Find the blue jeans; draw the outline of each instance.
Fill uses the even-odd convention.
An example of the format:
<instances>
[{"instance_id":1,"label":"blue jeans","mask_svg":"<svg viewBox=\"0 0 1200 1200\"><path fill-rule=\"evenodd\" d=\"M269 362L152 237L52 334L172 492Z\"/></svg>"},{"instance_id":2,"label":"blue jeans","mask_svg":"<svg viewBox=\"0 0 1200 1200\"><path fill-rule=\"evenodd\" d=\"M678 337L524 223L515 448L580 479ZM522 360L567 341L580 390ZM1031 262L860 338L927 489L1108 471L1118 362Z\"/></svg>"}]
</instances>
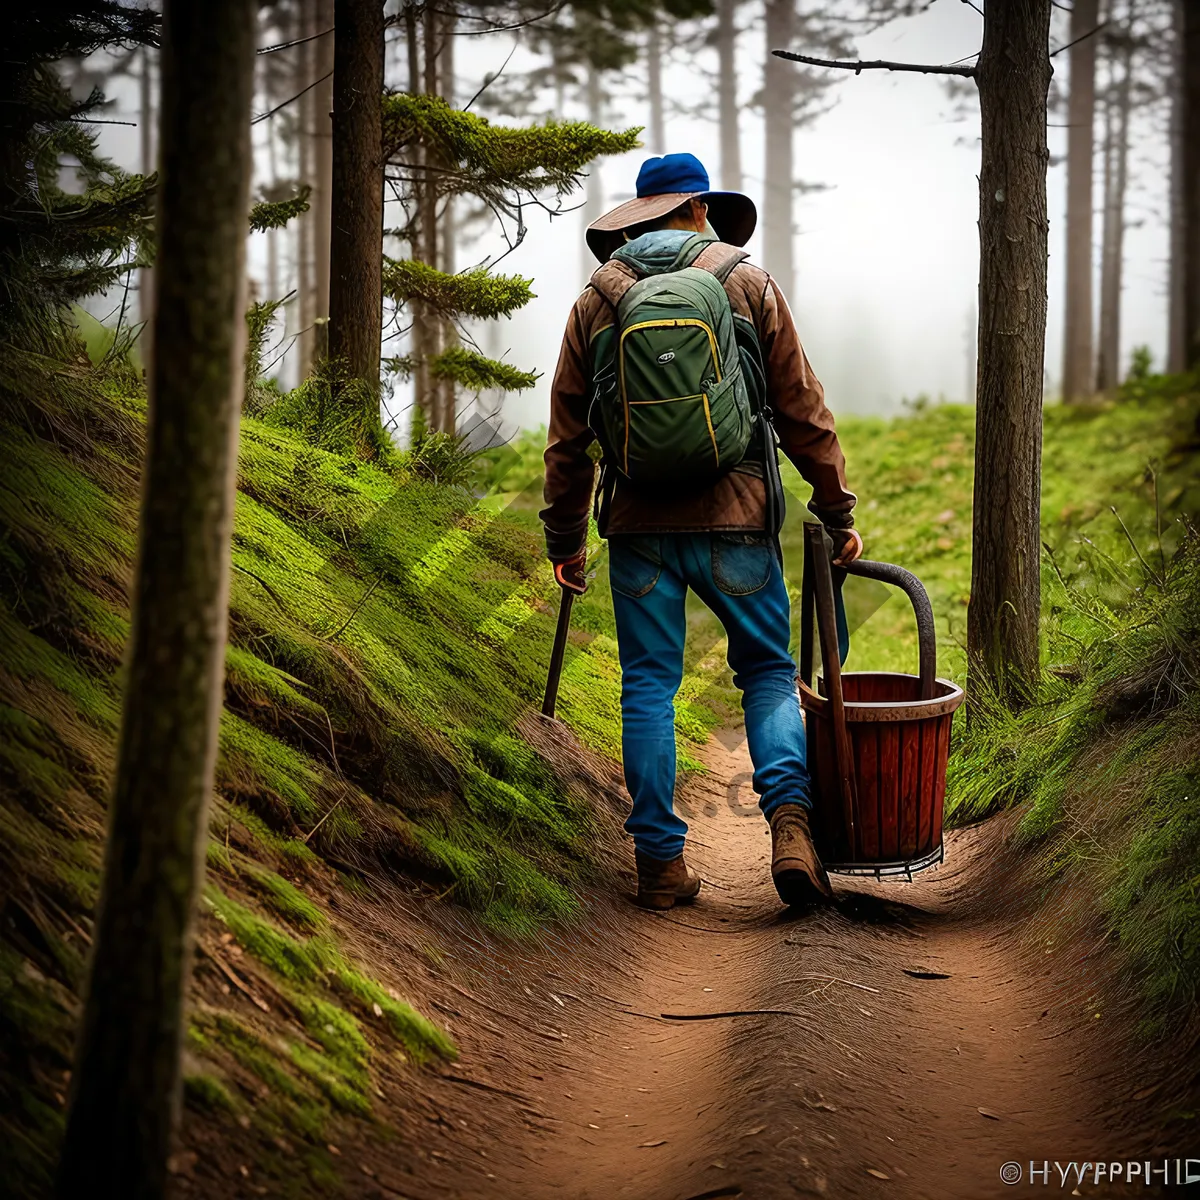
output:
<instances>
[{"instance_id":1,"label":"blue jeans","mask_svg":"<svg viewBox=\"0 0 1200 1200\"><path fill-rule=\"evenodd\" d=\"M690 586L721 621L728 637L728 660L742 696L755 790L766 819L783 803L811 806L804 733L795 681L796 667L789 651L789 600L778 560L768 540L757 534L700 534L621 535L610 538L610 575L622 673L623 760L625 780L634 807L625 827L641 853L663 861L682 853L688 826L673 811L676 759L673 700L682 680L686 626L685 599Z\"/></svg>"}]
</instances>

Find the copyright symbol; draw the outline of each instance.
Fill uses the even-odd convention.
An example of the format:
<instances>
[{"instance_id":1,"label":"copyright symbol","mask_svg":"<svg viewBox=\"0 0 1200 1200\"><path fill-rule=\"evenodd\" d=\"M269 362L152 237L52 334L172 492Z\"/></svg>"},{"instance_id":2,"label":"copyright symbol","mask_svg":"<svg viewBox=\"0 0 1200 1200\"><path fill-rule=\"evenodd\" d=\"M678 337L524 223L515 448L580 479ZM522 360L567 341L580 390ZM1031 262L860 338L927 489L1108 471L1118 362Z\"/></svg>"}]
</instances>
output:
<instances>
[{"instance_id":1,"label":"copyright symbol","mask_svg":"<svg viewBox=\"0 0 1200 1200\"><path fill-rule=\"evenodd\" d=\"M1000 1177L1002 1182L1007 1185L1014 1185L1020 1182L1022 1175L1022 1168L1020 1164L1011 1161L1002 1165L1000 1169Z\"/></svg>"}]
</instances>

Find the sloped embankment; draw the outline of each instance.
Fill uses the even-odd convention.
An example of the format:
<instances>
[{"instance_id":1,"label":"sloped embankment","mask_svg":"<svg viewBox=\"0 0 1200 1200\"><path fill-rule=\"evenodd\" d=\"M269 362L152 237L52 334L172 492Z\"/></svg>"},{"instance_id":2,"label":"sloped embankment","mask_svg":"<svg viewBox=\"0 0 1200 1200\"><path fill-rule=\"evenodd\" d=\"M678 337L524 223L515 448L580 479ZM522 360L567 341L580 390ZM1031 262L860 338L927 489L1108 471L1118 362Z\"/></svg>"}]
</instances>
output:
<instances>
[{"instance_id":1,"label":"sloped embankment","mask_svg":"<svg viewBox=\"0 0 1200 1200\"><path fill-rule=\"evenodd\" d=\"M519 724L543 686L553 622L540 538L458 490L428 481L401 457L383 467L314 448L286 430L247 418L242 432L226 693L188 1064L187 1102L254 1142L256 1169L294 1189L333 1178L332 1129L343 1118L380 1121L381 1078L395 1061L451 1061L456 1047L412 990L420 972L413 963L389 971L354 954L343 912L353 897L370 897L380 880L403 874L423 900L465 905L488 928L522 935L577 912L580 887L611 872L618 825L611 794L574 752L531 741ZM73 1028L99 877L106 791L113 760L144 415L138 387L120 368L92 370L81 353L64 361L12 352L5 355L0 437L5 465L0 490L0 726L0 1174L23 1196L43 1195L60 1127ZM586 742L607 751L617 743L617 668L611 640L600 633L573 645L560 705ZM685 709L681 720L700 738L712 713ZM437 961L438 947L417 945L416 960Z\"/></svg>"}]
</instances>

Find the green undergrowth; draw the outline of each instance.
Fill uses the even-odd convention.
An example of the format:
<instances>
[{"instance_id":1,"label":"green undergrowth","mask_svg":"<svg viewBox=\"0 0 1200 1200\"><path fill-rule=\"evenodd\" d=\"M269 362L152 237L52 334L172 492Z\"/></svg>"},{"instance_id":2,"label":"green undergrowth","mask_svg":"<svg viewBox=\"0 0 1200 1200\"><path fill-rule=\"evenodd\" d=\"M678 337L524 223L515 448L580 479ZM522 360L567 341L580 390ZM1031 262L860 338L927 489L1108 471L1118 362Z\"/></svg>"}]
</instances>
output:
<instances>
[{"instance_id":1,"label":"green undergrowth","mask_svg":"<svg viewBox=\"0 0 1200 1200\"><path fill-rule=\"evenodd\" d=\"M242 953L287 997L295 1026L282 1062L279 1026L262 1021L239 1045L244 1058L267 1053L293 1082L285 1105L307 1128L370 1106L374 1093L320 1037L327 1025L347 1037L358 1027L372 1058L398 1046L410 1063L454 1054L440 1029L351 960L318 897L330 878L368 900L373 878L403 872L432 898L464 904L499 932L523 936L577 913L579 888L599 870L599 850L616 837L608 807L593 805L585 769L564 774L520 732L540 702L554 629L553 583L538 534L506 516L501 503L415 472L394 448L366 462L343 447L308 443L304 415L327 396L311 381L306 394L284 398L243 423L234 539L226 690L208 860L208 921L227 927ZM81 345L59 342L57 358L8 348L0 371L0 530L0 872L4 915L0 951L0 1174L44 1191L61 1122L61 1101L101 865L106 795L114 762L143 439L144 399L123 362L90 363ZM618 675L613 641L580 637L570 645L558 710L587 747L612 756L619 746ZM191 1074L215 1078L258 1122L262 1108L220 1072L230 1053L219 1022L207 1031L211 1056ZM719 717L694 705L681 708L681 729L698 743ZM195 1082L187 1092L198 1106L225 1111L213 1087Z\"/></svg>"}]
</instances>

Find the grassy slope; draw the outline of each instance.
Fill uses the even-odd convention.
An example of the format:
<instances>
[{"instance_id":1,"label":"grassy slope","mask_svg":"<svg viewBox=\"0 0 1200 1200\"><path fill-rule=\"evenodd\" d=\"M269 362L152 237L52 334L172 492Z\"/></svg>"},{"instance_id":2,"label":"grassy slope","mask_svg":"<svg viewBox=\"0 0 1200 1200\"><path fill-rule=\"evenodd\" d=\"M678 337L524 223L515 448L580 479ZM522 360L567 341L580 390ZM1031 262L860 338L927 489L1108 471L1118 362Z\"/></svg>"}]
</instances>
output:
<instances>
[{"instance_id":1,"label":"grassy slope","mask_svg":"<svg viewBox=\"0 0 1200 1200\"><path fill-rule=\"evenodd\" d=\"M455 1053L439 1030L347 957L326 912L312 898L398 869L477 911L492 927L519 933L574 914L578 887L597 870L597 848L613 842L612 815L600 812L519 734L516 722L540 699L553 631L552 583L539 538L464 491L421 481L398 459L387 470L313 447L288 430L247 418L242 433L226 694L201 941L216 958L232 943L283 993L292 1024L281 1033L210 1005L201 1008L191 1035L196 1069L189 1093L198 1105L245 1109L231 1078L266 1080L272 1100L253 1109L255 1120L306 1142L312 1178L324 1178L322 1127L337 1114L369 1111L375 1040L394 1036L416 1059ZM0 588L0 871L5 919L0 952L0 1176L43 1183L61 1118L62 1077L99 878L104 801L119 711L119 663L128 628L126 597L134 543L143 404L131 379L91 370L77 353L69 364L10 354L1 377ZM559 708L585 744L612 754L618 744L618 671L611 637L581 637L570 653ZM685 705L680 724L700 741L716 717Z\"/></svg>"},{"instance_id":2,"label":"grassy slope","mask_svg":"<svg viewBox=\"0 0 1200 1200\"><path fill-rule=\"evenodd\" d=\"M256 1026L216 996L200 1008L192 1035L192 1104L237 1113L301 1141L309 1179L329 1178L322 1129L338 1115L369 1110L373 1064L395 1038L416 1058L454 1053L440 1032L339 947L335 923L313 897L399 869L473 907L495 927L519 931L574 913L576 889L595 869L594 847L612 828L519 734L516 721L540 696L554 620L535 516L536 462L518 453L492 465L493 494L480 503L464 492L317 448L285 429L247 419L243 430L227 693L202 942L214 955L234 944L285 998L290 1023L281 1029ZM0 675L0 845L5 920L0 945L0 1174L34 1183L46 1172L61 1113L60 1091L98 875L105 789L113 758L143 409L129 381L51 362L21 364L7 357L0 422L5 468L0 486L0 626L6 653ZM913 567L928 583L939 617L944 670L957 675L969 536L970 413L941 407L895 422L842 423L871 553ZM1114 551L1120 534L1096 517L1114 494L1142 534L1154 520L1139 481L1147 459L1165 456L1197 406L1166 392L1094 414L1047 413L1047 540L1062 546L1083 527ZM559 708L584 743L611 756L618 750L618 671L604 570L578 610ZM729 709L718 631L696 611L679 728L694 743ZM856 638L856 665L904 665L914 654L907 612L889 600ZM988 766L997 787L980 806L1022 796L1009 751ZM249 1078L267 1082L272 1100L248 1106ZM880 596L853 595L851 608L863 617ZM1148 852L1147 886L1156 886L1154 851ZM1087 563L1079 578L1098 583ZM1163 495L1178 508L1189 496Z\"/></svg>"}]
</instances>

